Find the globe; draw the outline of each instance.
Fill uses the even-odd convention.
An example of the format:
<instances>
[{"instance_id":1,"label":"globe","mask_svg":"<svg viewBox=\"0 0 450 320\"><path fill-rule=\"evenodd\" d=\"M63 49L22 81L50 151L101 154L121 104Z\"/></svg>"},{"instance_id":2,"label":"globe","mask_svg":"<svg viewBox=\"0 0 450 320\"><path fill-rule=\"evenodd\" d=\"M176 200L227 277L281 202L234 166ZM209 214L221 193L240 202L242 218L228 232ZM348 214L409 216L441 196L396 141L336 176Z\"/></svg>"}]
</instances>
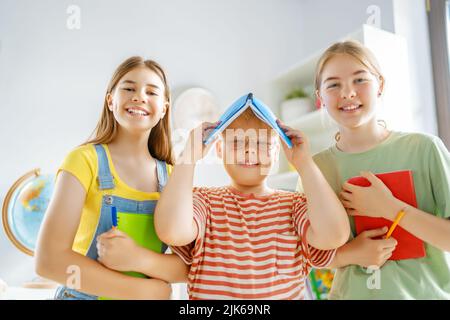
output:
<instances>
[{"instance_id":1,"label":"globe","mask_svg":"<svg viewBox=\"0 0 450 320\"><path fill-rule=\"evenodd\" d=\"M23 252L30 255L34 255L38 233L51 197L54 187L54 175L41 175L38 168L27 173L18 179L10 188L4 200L2 216L3 224L7 235L13 244Z\"/></svg>"}]
</instances>

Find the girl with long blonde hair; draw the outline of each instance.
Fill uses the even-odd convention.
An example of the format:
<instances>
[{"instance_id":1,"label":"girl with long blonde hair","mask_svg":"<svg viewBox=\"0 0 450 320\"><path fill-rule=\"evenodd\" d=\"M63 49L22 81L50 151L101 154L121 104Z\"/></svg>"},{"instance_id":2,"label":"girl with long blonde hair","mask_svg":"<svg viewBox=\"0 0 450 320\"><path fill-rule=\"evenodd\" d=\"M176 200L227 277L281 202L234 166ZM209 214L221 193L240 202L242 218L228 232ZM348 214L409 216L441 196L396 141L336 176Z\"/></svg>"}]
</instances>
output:
<instances>
[{"instance_id":1,"label":"girl with long blonde hair","mask_svg":"<svg viewBox=\"0 0 450 320\"><path fill-rule=\"evenodd\" d=\"M377 111L385 85L385 80L375 56L363 45L354 41L334 43L324 52L317 65L316 78L316 93L322 105L338 125L339 131L336 137L336 144L314 156L315 161L349 213L353 234L348 243L338 249L330 267L337 269L329 297L331 299L450 299L450 262L445 253L450 251L450 155L440 138L428 134L400 132L388 129L385 124L377 119ZM375 174L387 173L409 170L413 178L417 203L417 208L397 198ZM395 239L395 232L391 238L387 236L388 228L394 221L398 222L397 228L401 228L423 241L425 254L407 258L391 259L400 239ZM387 226L364 231L356 234L354 215L385 219L389 221ZM348 180L356 176L362 176L370 182L370 187L352 185ZM397 108L393 105L386 108Z\"/></svg>"}]
</instances>

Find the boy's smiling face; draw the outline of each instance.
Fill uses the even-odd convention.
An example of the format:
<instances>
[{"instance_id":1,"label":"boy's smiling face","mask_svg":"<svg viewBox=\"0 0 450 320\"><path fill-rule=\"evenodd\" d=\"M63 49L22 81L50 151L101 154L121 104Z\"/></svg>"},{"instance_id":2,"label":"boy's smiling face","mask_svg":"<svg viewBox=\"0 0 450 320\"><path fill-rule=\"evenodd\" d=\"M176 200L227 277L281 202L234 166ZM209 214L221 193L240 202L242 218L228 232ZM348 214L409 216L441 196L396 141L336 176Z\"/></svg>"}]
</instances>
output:
<instances>
[{"instance_id":1,"label":"boy's smiling face","mask_svg":"<svg viewBox=\"0 0 450 320\"><path fill-rule=\"evenodd\" d=\"M279 140L275 132L267 125L255 116L252 111L248 109L228 126L222 135L222 140L217 142L216 147L218 156L222 158L225 169L232 180L239 185L248 186L255 186L261 184L267 177L278 158L280 149Z\"/></svg>"}]
</instances>

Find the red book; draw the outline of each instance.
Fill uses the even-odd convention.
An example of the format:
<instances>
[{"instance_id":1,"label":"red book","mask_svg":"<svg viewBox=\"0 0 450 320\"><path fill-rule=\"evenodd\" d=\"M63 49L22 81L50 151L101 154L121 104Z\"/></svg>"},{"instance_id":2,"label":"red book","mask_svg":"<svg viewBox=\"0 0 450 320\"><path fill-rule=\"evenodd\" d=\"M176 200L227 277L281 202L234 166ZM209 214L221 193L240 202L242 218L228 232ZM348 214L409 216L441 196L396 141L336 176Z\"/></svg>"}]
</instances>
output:
<instances>
[{"instance_id":1,"label":"red book","mask_svg":"<svg viewBox=\"0 0 450 320\"><path fill-rule=\"evenodd\" d=\"M376 175L390 190L395 197L412 206L417 208L417 204L412 171L400 171L377 174ZM420 258L426 256L424 242L404 229L397 225L391 237L395 238L398 242L397 246L389 260L396 260ZM390 228L392 221L382 218L377 218L362 216L354 216L356 231L358 235L362 232L368 230L386 227ZM367 187L371 185L366 178L357 176L348 180L349 183L360 186Z\"/></svg>"}]
</instances>

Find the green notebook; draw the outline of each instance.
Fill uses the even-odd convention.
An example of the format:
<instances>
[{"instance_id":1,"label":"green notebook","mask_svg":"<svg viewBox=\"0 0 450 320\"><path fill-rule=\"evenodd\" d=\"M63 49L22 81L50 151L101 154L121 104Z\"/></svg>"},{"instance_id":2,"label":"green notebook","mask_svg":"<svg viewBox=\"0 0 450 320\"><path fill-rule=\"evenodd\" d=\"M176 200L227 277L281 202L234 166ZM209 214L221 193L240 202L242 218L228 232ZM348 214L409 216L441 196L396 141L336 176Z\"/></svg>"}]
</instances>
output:
<instances>
[{"instance_id":1,"label":"green notebook","mask_svg":"<svg viewBox=\"0 0 450 320\"><path fill-rule=\"evenodd\" d=\"M155 230L154 225L154 214L142 214L128 213L118 212L117 216L118 218L118 224L117 229L125 233L129 236L139 245L155 252L160 253L163 243L158 237ZM145 275L140 273L134 272L126 272L124 273L136 277L149 278Z\"/></svg>"},{"instance_id":2,"label":"green notebook","mask_svg":"<svg viewBox=\"0 0 450 320\"><path fill-rule=\"evenodd\" d=\"M154 226L154 214L143 214L131 213L117 212L117 229L125 233L129 236L139 245L153 251L160 253L163 244L157 235ZM122 273L132 276L143 278L149 278L146 274L130 271ZM99 297L99 300L110 300L110 298L104 297Z\"/></svg>"}]
</instances>

